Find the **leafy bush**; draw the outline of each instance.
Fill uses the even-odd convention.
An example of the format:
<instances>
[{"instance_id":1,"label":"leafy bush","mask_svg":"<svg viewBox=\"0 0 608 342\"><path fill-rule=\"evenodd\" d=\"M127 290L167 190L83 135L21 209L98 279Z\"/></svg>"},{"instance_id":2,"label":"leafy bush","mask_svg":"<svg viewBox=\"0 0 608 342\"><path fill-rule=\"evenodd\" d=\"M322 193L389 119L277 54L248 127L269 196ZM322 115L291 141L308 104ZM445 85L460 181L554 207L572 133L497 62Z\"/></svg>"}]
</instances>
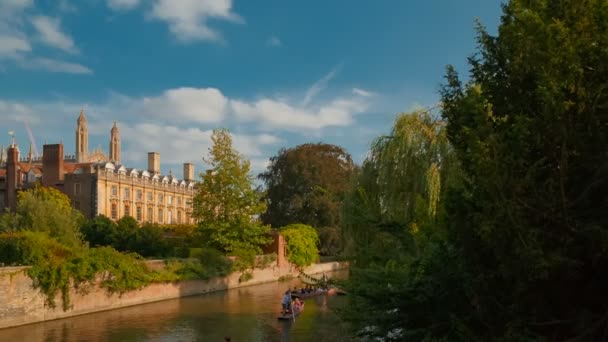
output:
<instances>
[{"instance_id":1,"label":"leafy bush","mask_svg":"<svg viewBox=\"0 0 608 342\"><path fill-rule=\"evenodd\" d=\"M13 230L26 230L44 232L56 239L61 243L72 248L82 247L82 237L79 229L83 220L82 214L77 210L73 209L69 198L57 189L37 186L28 190L19 192L17 206L15 214L6 213L7 216L2 219L2 225L12 225L12 227L3 227L4 231Z\"/></svg>"},{"instance_id":2,"label":"leafy bush","mask_svg":"<svg viewBox=\"0 0 608 342\"><path fill-rule=\"evenodd\" d=\"M205 253L204 248L189 248L188 251L188 253L186 257L200 259L203 255Z\"/></svg>"},{"instance_id":3,"label":"leafy bush","mask_svg":"<svg viewBox=\"0 0 608 342\"><path fill-rule=\"evenodd\" d=\"M189 258L190 256L190 248L182 246L176 246L178 247L173 247L173 249L172 256L178 258Z\"/></svg>"},{"instance_id":4,"label":"leafy bush","mask_svg":"<svg viewBox=\"0 0 608 342\"><path fill-rule=\"evenodd\" d=\"M81 231L85 240L88 241L91 247L102 246L115 246L115 240L117 236L117 226L112 220L105 216L97 216L91 220L87 220L81 227Z\"/></svg>"},{"instance_id":5,"label":"leafy bush","mask_svg":"<svg viewBox=\"0 0 608 342\"><path fill-rule=\"evenodd\" d=\"M275 253L269 253L271 254L266 254L256 257L255 263L255 267L257 268L261 268L261 269L269 267L269 266L277 261L277 254Z\"/></svg>"},{"instance_id":6,"label":"leafy bush","mask_svg":"<svg viewBox=\"0 0 608 342\"><path fill-rule=\"evenodd\" d=\"M135 231L135 235L133 239L131 239L128 249L145 257L167 257L172 249L164 235L163 229L156 225L147 224Z\"/></svg>"},{"instance_id":7,"label":"leafy bush","mask_svg":"<svg viewBox=\"0 0 608 342\"><path fill-rule=\"evenodd\" d=\"M239 283L245 282L251 280L253 278L253 274L249 271L245 271L247 272L243 272L239 277Z\"/></svg>"},{"instance_id":8,"label":"leafy bush","mask_svg":"<svg viewBox=\"0 0 608 342\"><path fill-rule=\"evenodd\" d=\"M232 253L235 258L233 265L233 269L237 271L242 271L253 268L255 266L256 254L256 250L250 249L240 248L242 249L237 249Z\"/></svg>"},{"instance_id":9,"label":"leafy bush","mask_svg":"<svg viewBox=\"0 0 608 342\"><path fill-rule=\"evenodd\" d=\"M205 248L201 249L200 264L203 269L203 273L211 277L220 276L224 276L228 274L232 269L232 262L227 258L219 251L213 249Z\"/></svg>"},{"instance_id":10,"label":"leafy bush","mask_svg":"<svg viewBox=\"0 0 608 342\"><path fill-rule=\"evenodd\" d=\"M82 226L82 231L85 238L91 246L111 246L120 251L127 252L134 252L146 257L165 257L170 255L172 251L179 252L187 258L187 252L176 250L177 246L173 249L170 241L165 236L165 229L158 225L154 224L145 224L140 228L137 222L131 217L124 217L120 219L115 223L105 216L99 216L90 220Z\"/></svg>"},{"instance_id":11,"label":"leafy bush","mask_svg":"<svg viewBox=\"0 0 608 342\"><path fill-rule=\"evenodd\" d=\"M288 260L293 264L299 267L303 267L317 261L319 257L319 254L317 246L319 242L317 231L311 226L300 224L293 224L282 228L279 233L284 236L287 244Z\"/></svg>"},{"instance_id":12,"label":"leafy bush","mask_svg":"<svg viewBox=\"0 0 608 342\"><path fill-rule=\"evenodd\" d=\"M50 261L58 259L61 261L72 254L71 249L62 245L54 239L50 238L47 233L24 231L22 232L9 232L0 234L0 262L6 265L16 266L23 265L31 265L40 263L46 261Z\"/></svg>"},{"instance_id":13,"label":"leafy bush","mask_svg":"<svg viewBox=\"0 0 608 342\"><path fill-rule=\"evenodd\" d=\"M55 296L60 291L62 295L63 309L67 310L70 306L69 290L72 285L76 288L82 290L86 289L86 285L97 280L97 276L101 277L101 286L111 292L123 293L127 291L140 288L148 284L153 280L153 272L149 271L139 256L132 254L123 254L110 247L105 247L88 249L84 248L72 249L63 245L43 232L33 232L25 231L0 234L0 262L15 265L30 265L27 273L32 280L35 288L39 288L46 297L46 304L50 307L55 307Z\"/></svg>"}]
</instances>

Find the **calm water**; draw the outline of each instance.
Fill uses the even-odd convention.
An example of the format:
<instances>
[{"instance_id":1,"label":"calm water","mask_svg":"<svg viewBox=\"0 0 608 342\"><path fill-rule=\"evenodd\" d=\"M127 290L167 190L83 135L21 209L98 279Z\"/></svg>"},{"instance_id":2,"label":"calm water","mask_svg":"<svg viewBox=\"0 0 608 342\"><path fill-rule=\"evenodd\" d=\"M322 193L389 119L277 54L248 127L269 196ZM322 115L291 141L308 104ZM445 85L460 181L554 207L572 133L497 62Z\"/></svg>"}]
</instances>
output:
<instances>
[{"instance_id":1,"label":"calm water","mask_svg":"<svg viewBox=\"0 0 608 342\"><path fill-rule=\"evenodd\" d=\"M300 284L297 279L292 281L270 283L203 295L148 304L7 329L0 330L0 342L39 341L51 342L92 341L224 341L224 336L231 336L233 341L351 341L347 336L345 327L336 316L334 309L343 305L347 298L338 296L322 296L306 299L305 311L293 321L277 321L282 295L286 289ZM337 278L343 278L347 274L343 271L327 274Z\"/></svg>"}]
</instances>

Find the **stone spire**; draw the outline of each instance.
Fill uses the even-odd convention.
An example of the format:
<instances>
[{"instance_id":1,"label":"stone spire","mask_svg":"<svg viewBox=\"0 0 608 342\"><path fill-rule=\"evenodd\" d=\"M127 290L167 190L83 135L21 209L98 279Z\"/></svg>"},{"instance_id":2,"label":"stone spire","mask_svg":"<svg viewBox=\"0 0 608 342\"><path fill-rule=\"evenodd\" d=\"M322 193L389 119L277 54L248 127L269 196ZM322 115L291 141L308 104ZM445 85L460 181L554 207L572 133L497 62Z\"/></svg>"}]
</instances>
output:
<instances>
[{"instance_id":1,"label":"stone spire","mask_svg":"<svg viewBox=\"0 0 608 342\"><path fill-rule=\"evenodd\" d=\"M111 130L109 158L111 162L120 163L121 146L120 145L120 136L119 129L118 129L116 121L114 121L114 124Z\"/></svg>"},{"instance_id":2,"label":"stone spire","mask_svg":"<svg viewBox=\"0 0 608 342\"><path fill-rule=\"evenodd\" d=\"M31 163L33 162L34 157L32 143L30 143L28 155L28 162Z\"/></svg>"},{"instance_id":3,"label":"stone spire","mask_svg":"<svg viewBox=\"0 0 608 342\"><path fill-rule=\"evenodd\" d=\"M76 161L79 163L86 162L88 155L88 130L86 117L83 110L81 108L80 114L77 121L76 136Z\"/></svg>"},{"instance_id":4,"label":"stone spire","mask_svg":"<svg viewBox=\"0 0 608 342\"><path fill-rule=\"evenodd\" d=\"M6 153L4 145L2 145L0 153L0 164L3 164L6 160Z\"/></svg>"}]
</instances>

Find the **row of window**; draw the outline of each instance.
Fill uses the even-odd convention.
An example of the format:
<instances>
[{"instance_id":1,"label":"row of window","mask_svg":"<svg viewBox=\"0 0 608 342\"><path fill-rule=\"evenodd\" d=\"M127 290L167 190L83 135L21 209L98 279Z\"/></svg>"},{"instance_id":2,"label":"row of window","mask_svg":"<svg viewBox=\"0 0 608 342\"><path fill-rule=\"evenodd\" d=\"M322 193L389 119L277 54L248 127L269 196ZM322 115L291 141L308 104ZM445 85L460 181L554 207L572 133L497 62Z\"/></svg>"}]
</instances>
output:
<instances>
[{"instance_id":1,"label":"row of window","mask_svg":"<svg viewBox=\"0 0 608 342\"><path fill-rule=\"evenodd\" d=\"M159 223L165 223L164 220L166 217L166 224L174 224L188 223L187 216L182 214L182 211L178 211L175 220L173 216L173 211L167 210L165 214L163 209L159 208L157 211L157 215L156 220ZM138 222L144 222L143 212L143 208L141 206L137 206L136 209L135 217ZM118 207L116 203L111 203L111 218L115 220L118 219ZM153 208L147 208L146 222L153 222ZM131 216L131 208L127 203L124 207L124 216Z\"/></svg>"},{"instance_id":2,"label":"row of window","mask_svg":"<svg viewBox=\"0 0 608 342\"><path fill-rule=\"evenodd\" d=\"M131 194L130 188L124 188L123 199L130 200ZM111 195L114 197L118 197L118 188L115 184L111 188ZM136 192L136 200L143 200L143 191L138 189ZM146 192L147 202L153 202L153 192ZM173 205L173 195L166 195L167 205ZM162 205L164 198L163 194L157 194L157 202ZM180 206L183 204L182 197L178 196L176 197L177 205Z\"/></svg>"}]
</instances>

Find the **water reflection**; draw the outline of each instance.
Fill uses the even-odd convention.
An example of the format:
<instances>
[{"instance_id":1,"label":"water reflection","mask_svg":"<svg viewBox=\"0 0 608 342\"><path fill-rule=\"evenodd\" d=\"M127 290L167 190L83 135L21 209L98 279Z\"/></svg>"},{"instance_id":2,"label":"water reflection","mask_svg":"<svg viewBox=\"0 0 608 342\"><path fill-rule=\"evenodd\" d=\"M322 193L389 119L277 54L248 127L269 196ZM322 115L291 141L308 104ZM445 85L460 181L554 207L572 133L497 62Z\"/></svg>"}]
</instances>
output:
<instances>
[{"instance_id":1,"label":"water reflection","mask_svg":"<svg viewBox=\"0 0 608 342\"><path fill-rule=\"evenodd\" d=\"M294 321L277 321L282 295L287 288L301 285L297 279L289 282L270 283L204 295L184 298L131 307L7 329L0 330L0 341L46 341L51 342L98 341L223 341L226 335L232 336L232 341L351 341L347 336L345 327L335 315L334 309L343 304L346 298L322 296L307 299L305 311ZM347 275L345 271L331 273L331 277L342 278Z\"/></svg>"}]
</instances>

